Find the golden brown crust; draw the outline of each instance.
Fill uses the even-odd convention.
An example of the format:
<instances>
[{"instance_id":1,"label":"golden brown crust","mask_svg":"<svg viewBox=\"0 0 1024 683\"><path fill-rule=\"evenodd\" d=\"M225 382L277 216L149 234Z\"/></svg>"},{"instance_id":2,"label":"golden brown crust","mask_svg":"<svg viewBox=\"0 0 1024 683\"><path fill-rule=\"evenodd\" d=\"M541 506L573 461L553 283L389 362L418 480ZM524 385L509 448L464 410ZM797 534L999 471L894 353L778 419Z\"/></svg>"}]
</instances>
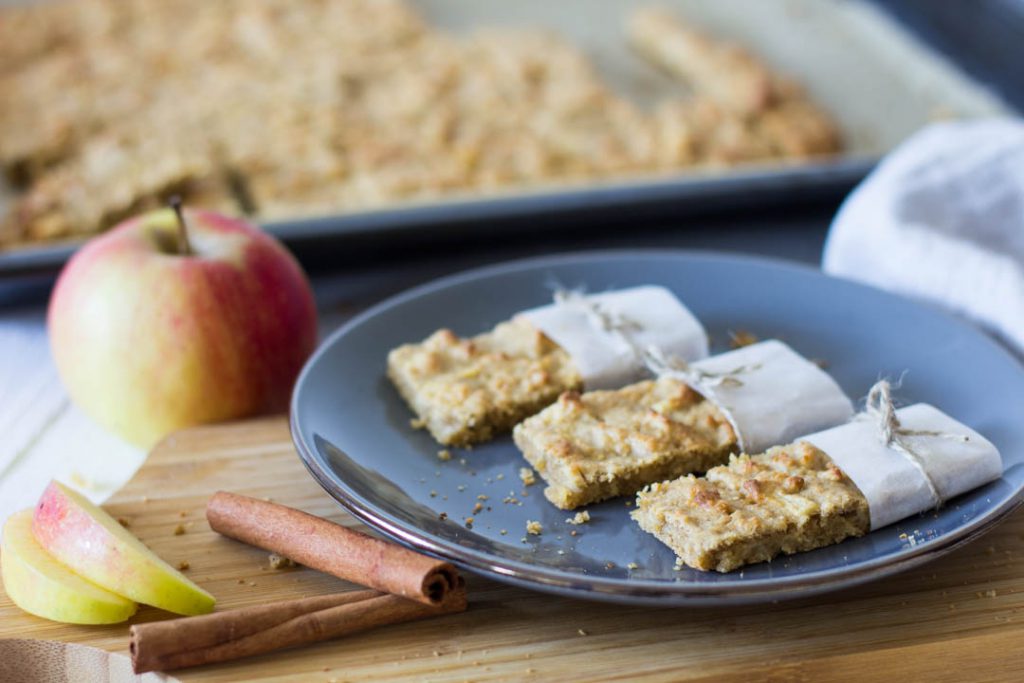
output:
<instances>
[{"instance_id":1,"label":"golden brown crust","mask_svg":"<svg viewBox=\"0 0 1024 683\"><path fill-rule=\"evenodd\" d=\"M690 476L651 485L638 495L633 517L645 531L651 533L675 551L681 562L696 569L728 572L744 565L770 560L778 554L790 554L837 543L850 536L861 536L869 530L870 521L867 501L857 488L825 453L805 442L774 448L763 454L732 456L728 464L711 469L701 478Z\"/></svg>"},{"instance_id":2,"label":"golden brown crust","mask_svg":"<svg viewBox=\"0 0 1024 683\"><path fill-rule=\"evenodd\" d=\"M513 432L514 440L528 461L548 483L545 494L549 501L563 509L570 509L615 496L632 494L647 484L696 471L703 471L724 461L736 443L735 434L723 414L713 405L683 383L671 378L640 382L618 390L563 394L556 403L518 425Z\"/></svg>"},{"instance_id":3,"label":"golden brown crust","mask_svg":"<svg viewBox=\"0 0 1024 683\"><path fill-rule=\"evenodd\" d=\"M444 328L420 343L403 345L391 351L388 357L388 376L423 424L440 444L463 446L486 441L510 429L518 422L548 405L561 393L581 386L581 377L566 352L523 319L499 324L493 331L465 340Z\"/></svg>"}]
</instances>

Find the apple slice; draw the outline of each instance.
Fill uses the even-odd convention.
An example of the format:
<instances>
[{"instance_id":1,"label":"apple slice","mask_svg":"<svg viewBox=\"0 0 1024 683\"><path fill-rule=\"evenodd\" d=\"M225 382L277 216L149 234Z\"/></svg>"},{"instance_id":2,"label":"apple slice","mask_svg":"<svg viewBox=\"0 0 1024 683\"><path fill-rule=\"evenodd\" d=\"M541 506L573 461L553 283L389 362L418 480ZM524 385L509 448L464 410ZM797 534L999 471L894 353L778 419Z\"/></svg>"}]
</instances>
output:
<instances>
[{"instance_id":1,"label":"apple slice","mask_svg":"<svg viewBox=\"0 0 1024 683\"><path fill-rule=\"evenodd\" d=\"M136 612L137 605L128 599L110 592L82 578L52 557L35 539L32 533L32 509L27 509L10 516L4 526L2 545L0 549L0 566L5 590L12 601L26 612L55 621L78 624L110 624L125 621Z\"/></svg>"},{"instance_id":2,"label":"apple slice","mask_svg":"<svg viewBox=\"0 0 1024 683\"><path fill-rule=\"evenodd\" d=\"M212 611L215 601L213 597L158 557L107 513L77 492L53 480L44 492L34 511L32 530L38 543L55 557L80 575L106 589L139 602L184 615L204 614Z\"/></svg>"}]
</instances>

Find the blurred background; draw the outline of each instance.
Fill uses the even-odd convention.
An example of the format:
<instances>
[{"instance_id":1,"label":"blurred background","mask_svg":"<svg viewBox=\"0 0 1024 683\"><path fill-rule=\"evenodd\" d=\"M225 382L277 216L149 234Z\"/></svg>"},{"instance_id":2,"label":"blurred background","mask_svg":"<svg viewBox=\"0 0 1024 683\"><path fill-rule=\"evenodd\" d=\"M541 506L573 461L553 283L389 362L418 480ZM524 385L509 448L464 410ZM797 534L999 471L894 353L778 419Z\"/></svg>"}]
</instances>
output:
<instances>
[{"instance_id":1,"label":"blurred background","mask_svg":"<svg viewBox=\"0 0 1024 683\"><path fill-rule=\"evenodd\" d=\"M55 273L81 241L178 193L189 204L249 217L285 241L313 274L321 301L352 309L431 277L472 265L528 255L586 248L678 246L736 250L817 262L829 220L842 198L889 149L932 120L997 116L1024 106L1019 44L1024 34L1024 4L1016 0L751 0L646 2L394 0L77 0L25 3L4 0L0 14L0 159L5 175L0 233L0 305L11 307L44 300Z\"/></svg>"}]
</instances>

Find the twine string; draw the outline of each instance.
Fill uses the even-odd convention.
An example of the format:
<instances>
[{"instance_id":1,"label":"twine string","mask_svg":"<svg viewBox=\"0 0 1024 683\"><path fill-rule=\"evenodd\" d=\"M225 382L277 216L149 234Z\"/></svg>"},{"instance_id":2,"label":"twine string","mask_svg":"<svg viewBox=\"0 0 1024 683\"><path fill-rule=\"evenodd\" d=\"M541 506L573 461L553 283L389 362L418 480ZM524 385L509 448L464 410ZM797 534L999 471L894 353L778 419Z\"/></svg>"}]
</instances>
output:
<instances>
[{"instance_id":1,"label":"twine string","mask_svg":"<svg viewBox=\"0 0 1024 683\"><path fill-rule=\"evenodd\" d=\"M970 439L965 435L929 430L912 430L903 427L896 414L896 410L891 395L891 384L884 379L877 382L870 390L866 400L865 415L877 422L879 440L887 447L896 451L905 457L922 475L927 485L934 507L939 507L944 501L922 457L914 451L905 439L909 437L926 437L952 439L966 442Z\"/></svg>"},{"instance_id":2,"label":"twine string","mask_svg":"<svg viewBox=\"0 0 1024 683\"><path fill-rule=\"evenodd\" d=\"M657 377L670 377L678 379L694 387L742 386L743 382L737 376L760 368L760 364L744 365L725 372L716 373L694 367L681 358L668 355L661 349L653 345L645 347L633 336L644 328L641 324L627 316L606 310L599 302L589 299L579 291L559 288L554 293L554 301L557 305L574 306L583 311L595 327L616 337L629 347L637 362Z\"/></svg>"},{"instance_id":3,"label":"twine string","mask_svg":"<svg viewBox=\"0 0 1024 683\"><path fill-rule=\"evenodd\" d=\"M645 348L641 357L644 364L655 376L677 378L694 387L716 387L723 386L736 387L743 386L743 382L737 377L743 374L758 369L760 364L741 365L724 372L711 372L692 366L678 357L666 355L662 350L653 346Z\"/></svg>"}]
</instances>

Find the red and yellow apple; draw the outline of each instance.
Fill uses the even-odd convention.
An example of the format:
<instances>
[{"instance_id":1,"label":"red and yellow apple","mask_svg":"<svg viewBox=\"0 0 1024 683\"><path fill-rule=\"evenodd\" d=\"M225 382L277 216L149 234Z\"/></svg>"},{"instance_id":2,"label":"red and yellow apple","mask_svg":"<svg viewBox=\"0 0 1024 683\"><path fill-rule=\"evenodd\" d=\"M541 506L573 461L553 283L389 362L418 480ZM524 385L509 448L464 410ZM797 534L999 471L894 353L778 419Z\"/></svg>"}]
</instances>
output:
<instances>
[{"instance_id":1,"label":"red and yellow apple","mask_svg":"<svg viewBox=\"0 0 1024 683\"><path fill-rule=\"evenodd\" d=\"M207 613L213 610L215 598L157 556L106 512L92 503L79 493L56 482L51 482L33 511L32 533L38 544L57 560L84 578L111 592L139 602L180 614L191 615Z\"/></svg>"},{"instance_id":2,"label":"red and yellow apple","mask_svg":"<svg viewBox=\"0 0 1024 683\"><path fill-rule=\"evenodd\" d=\"M294 257L272 237L247 223L198 209L177 215L165 208L131 219L89 242L74 255L60 275L51 298L48 321L52 351L60 375L73 401L102 425L138 445L148 447L177 428L285 409L293 382L316 342L316 309L309 283Z\"/></svg>"},{"instance_id":3,"label":"red and yellow apple","mask_svg":"<svg viewBox=\"0 0 1024 683\"><path fill-rule=\"evenodd\" d=\"M86 580L52 557L35 539L32 532L33 510L27 509L10 516L4 526L0 562L4 588L9 598L22 609L32 614L56 621L79 624L110 624L124 621L135 613L137 606L134 602L104 589Z\"/></svg>"}]
</instances>

